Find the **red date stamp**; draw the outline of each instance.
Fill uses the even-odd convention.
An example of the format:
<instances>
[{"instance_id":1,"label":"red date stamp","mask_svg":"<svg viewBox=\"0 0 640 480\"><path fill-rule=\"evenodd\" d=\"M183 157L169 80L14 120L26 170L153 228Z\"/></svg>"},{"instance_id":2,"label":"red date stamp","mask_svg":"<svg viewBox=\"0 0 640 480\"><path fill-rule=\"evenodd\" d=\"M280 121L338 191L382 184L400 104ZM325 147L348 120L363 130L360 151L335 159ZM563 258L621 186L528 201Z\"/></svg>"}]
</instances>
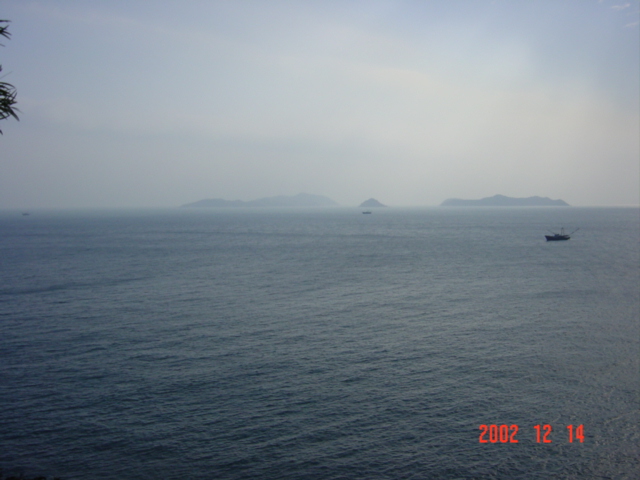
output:
<instances>
[{"instance_id":1,"label":"red date stamp","mask_svg":"<svg viewBox=\"0 0 640 480\"><path fill-rule=\"evenodd\" d=\"M508 425L504 424L500 425L486 425L484 424L479 426L480 432L479 439L479 443L520 443L516 437L520 429L519 425ZM548 424L536 425L533 428L535 432L535 439L536 443L553 443L551 436L553 430L552 426ZM575 441L584 442L584 426L580 425L576 426L572 425L567 426L568 443L572 443Z\"/></svg>"}]
</instances>

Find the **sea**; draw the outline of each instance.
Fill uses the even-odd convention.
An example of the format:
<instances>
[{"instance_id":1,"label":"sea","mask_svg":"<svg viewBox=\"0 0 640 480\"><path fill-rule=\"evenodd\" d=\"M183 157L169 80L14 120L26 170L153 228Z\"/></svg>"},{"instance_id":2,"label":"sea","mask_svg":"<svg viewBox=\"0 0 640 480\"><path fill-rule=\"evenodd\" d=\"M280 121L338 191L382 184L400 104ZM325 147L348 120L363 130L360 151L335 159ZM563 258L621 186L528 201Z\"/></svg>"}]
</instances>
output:
<instances>
[{"instance_id":1,"label":"sea","mask_svg":"<svg viewBox=\"0 0 640 480\"><path fill-rule=\"evenodd\" d=\"M640 470L640 211L637 207L595 208L581 207L504 208L478 207L380 208L367 216L354 207L309 209L281 208L99 210L0 212L0 467L5 475L58 477L64 480L297 479L638 479ZM546 242L544 235L562 228L573 233L569 241Z\"/></svg>"}]
</instances>

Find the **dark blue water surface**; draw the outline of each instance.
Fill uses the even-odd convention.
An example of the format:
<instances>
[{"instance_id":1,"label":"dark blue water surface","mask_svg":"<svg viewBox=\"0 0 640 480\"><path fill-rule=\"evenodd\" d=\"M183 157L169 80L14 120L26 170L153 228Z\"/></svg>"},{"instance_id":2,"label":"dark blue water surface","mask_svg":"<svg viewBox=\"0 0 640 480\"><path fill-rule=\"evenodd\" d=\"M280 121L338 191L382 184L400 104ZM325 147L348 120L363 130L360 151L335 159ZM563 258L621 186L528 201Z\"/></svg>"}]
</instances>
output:
<instances>
[{"instance_id":1,"label":"dark blue water surface","mask_svg":"<svg viewBox=\"0 0 640 480\"><path fill-rule=\"evenodd\" d=\"M640 218L638 208L443 208L381 209L368 216L351 209L264 209L68 212L0 213L0 466L6 474L55 475L66 479L458 479L637 478L639 470ZM480 425L518 425L517 443L479 443ZM582 227L568 242L544 242L545 232ZM551 443L537 443L534 425L552 425ZM567 425L584 425L584 442L568 440Z\"/></svg>"}]
</instances>

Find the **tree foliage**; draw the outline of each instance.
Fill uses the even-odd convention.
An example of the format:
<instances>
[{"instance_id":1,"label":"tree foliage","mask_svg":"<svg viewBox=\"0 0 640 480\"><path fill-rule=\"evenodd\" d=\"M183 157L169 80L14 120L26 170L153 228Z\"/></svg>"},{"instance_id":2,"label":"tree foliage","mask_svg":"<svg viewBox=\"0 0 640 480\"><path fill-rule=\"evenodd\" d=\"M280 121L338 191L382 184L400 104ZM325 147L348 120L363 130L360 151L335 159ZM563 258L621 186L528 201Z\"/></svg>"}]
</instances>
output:
<instances>
[{"instance_id":1,"label":"tree foliage","mask_svg":"<svg viewBox=\"0 0 640 480\"><path fill-rule=\"evenodd\" d=\"M13 106L17 103L16 98L17 93L15 87L8 83L0 81L0 120L10 117L14 117L17 121L19 119L16 112L19 111ZM10 38L10 34L8 31L8 20L0 20L0 35L8 39ZM0 72L2 71L2 67L0 64ZM2 134L1 129L0 134Z\"/></svg>"}]
</instances>

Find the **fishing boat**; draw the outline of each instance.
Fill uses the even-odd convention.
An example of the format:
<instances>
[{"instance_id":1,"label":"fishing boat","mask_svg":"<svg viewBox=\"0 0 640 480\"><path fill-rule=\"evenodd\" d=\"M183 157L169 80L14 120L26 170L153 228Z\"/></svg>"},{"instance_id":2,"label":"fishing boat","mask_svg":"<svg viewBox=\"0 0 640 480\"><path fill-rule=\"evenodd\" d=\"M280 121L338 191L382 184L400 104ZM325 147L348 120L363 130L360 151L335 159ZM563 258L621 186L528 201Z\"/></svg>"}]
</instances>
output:
<instances>
[{"instance_id":1,"label":"fishing boat","mask_svg":"<svg viewBox=\"0 0 640 480\"><path fill-rule=\"evenodd\" d=\"M366 214L372 214L372 212L370 211L364 211L361 213Z\"/></svg>"},{"instance_id":2,"label":"fishing boat","mask_svg":"<svg viewBox=\"0 0 640 480\"><path fill-rule=\"evenodd\" d=\"M549 241L561 241L568 240L570 239L572 234L579 229L575 230L576 231L569 233L571 234L565 234L564 228L561 228L561 232L560 233L550 232L554 234L552 235L545 235L546 240Z\"/></svg>"}]
</instances>

